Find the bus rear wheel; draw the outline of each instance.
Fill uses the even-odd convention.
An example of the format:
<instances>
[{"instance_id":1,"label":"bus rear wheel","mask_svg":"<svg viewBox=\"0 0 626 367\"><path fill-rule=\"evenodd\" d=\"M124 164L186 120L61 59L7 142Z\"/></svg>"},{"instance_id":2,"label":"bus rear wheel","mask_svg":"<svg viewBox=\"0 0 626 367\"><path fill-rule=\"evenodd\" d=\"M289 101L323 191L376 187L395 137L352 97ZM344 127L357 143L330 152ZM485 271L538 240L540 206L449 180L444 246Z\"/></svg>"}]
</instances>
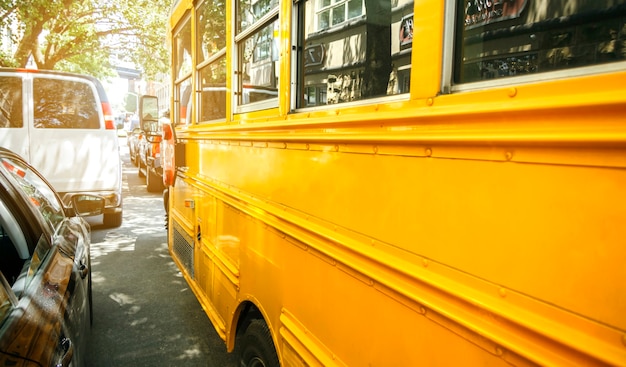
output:
<instances>
[{"instance_id":1,"label":"bus rear wheel","mask_svg":"<svg viewBox=\"0 0 626 367\"><path fill-rule=\"evenodd\" d=\"M271 334L264 320L254 319L250 323L237 343L239 352L238 355L239 365L243 367L280 367L280 365L272 339Z\"/></svg>"}]
</instances>

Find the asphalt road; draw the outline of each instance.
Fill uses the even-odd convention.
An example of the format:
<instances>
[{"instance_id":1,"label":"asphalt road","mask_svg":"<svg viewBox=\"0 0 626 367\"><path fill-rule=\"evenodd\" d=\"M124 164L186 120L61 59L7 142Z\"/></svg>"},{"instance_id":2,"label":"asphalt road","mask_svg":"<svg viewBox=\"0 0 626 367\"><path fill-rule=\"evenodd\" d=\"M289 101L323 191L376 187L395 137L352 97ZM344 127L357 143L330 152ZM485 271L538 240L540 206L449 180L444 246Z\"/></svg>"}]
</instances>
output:
<instances>
[{"instance_id":1,"label":"asphalt road","mask_svg":"<svg viewBox=\"0 0 626 367\"><path fill-rule=\"evenodd\" d=\"M144 178L137 177L137 169L130 162L125 138L120 138L121 156L123 164L123 194L124 206L123 223L120 228L103 229L98 218L91 218L92 230L92 245L91 250L94 318L86 366L97 367L199 366L236 367L233 356L227 353L223 341L219 338L206 315L172 260L167 249L163 202L161 195L147 192Z\"/></svg>"}]
</instances>

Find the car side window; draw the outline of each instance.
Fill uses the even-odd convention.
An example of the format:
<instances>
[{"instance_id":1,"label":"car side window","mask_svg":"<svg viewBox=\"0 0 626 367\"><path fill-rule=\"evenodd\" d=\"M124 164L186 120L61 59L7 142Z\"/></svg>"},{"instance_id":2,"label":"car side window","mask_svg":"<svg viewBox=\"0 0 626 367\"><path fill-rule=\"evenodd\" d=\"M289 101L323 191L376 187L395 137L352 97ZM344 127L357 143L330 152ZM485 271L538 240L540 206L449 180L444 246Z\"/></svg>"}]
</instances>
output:
<instances>
[{"instance_id":1,"label":"car side window","mask_svg":"<svg viewBox=\"0 0 626 367\"><path fill-rule=\"evenodd\" d=\"M23 192L33 206L43 217L53 231L65 217L62 204L50 186L36 173L20 163L6 158L2 158L2 163L6 169L10 172L13 179L17 181Z\"/></svg>"},{"instance_id":2,"label":"car side window","mask_svg":"<svg viewBox=\"0 0 626 367\"><path fill-rule=\"evenodd\" d=\"M61 79L43 78L33 78L34 127L39 128L59 128L82 129L100 129L100 121L98 113L98 107L93 88L89 84L82 82Z\"/></svg>"},{"instance_id":3,"label":"car side window","mask_svg":"<svg viewBox=\"0 0 626 367\"><path fill-rule=\"evenodd\" d=\"M30 257L28 246L26 239L15 217L11 212L7 205L0 198L0 271L9 284L14 284L22 270L25 263Z\"/></svg>"},{"instance_id":4,"label":"car side window","mask_svg":"<svg viewBox=\"0 0 626 367\"><path fill-rule=\"evenodd\" d=\"M43 261L51 249L51 245L46 234L41 234L32 254L29 251L25 242L25 237L22 229L16 218L4 201L0 200L0 271L2 275L2 279L6 287L11 287L15 295L19 297L28 285ZM0 303L6 301L0 299Z\"/></svg>"},{"instance_id":5,"label":"car side window","mask_svg":"<svg viewBox=\"0 0 626 367\"><path fill-rule=\"evenodd\" d=\"M50 243L45 239L47 238L42 235L39 240L33 254L28 267L27 277L27 281L31 280L38 269L48 253L51 247Z\"/></svg>"},{"instance_id":6,"label":"car side window","mask_svg":"<svg viewBox=\"0 0 626 367\"><path fill-rule=\"evenodd\" d=\"M0 128L19 128L23 127L22 96L22 78L16 77L0 76Z\"/></svg>"},{"instance_id":7,"label":"car side window","mask_svg":"<svg viewBox=\"0 0 626 367\"><path fill-rule=\"evenodd\" d=\"M42 234L39 238L38 242L31 257L27 259L23 260L11 255L10 253L3 253L4 259L2 259L0 269L3 279L7 286L13 289L13 294L19 298L30 284L36 273L51 249L51 245L46 236ZM2 251L7 252L8 247L4 245L10 245L10 241L4 241ZM11 261L13 266L8 266ZM8 239L5 235L4 239Z\"/></svg>"}]
</instances>

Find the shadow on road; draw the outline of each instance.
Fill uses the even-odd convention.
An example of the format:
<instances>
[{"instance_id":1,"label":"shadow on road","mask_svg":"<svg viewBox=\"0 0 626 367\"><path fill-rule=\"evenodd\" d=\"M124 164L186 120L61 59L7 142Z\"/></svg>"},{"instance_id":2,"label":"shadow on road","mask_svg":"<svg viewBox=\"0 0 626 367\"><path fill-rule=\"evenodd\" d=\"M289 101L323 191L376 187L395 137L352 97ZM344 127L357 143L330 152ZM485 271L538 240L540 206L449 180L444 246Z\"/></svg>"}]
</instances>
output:
<instances>
[{"instance_id":1,"label":"shadow on road","mask_svg":"<svg viewBox=\"0 0 626 367\"><path fill-rule=\"evenodd\" d=\"M91 261L92 265L94 319L87 365L92 367L117 366L213 366L220 367L235 366L232 356L226 353L225 346L214 330L207 317L168 253L166 231L164 227L164 209L161 195L147 193L145 181L137 176L137 168L130 163L125 139L120 139L124 184L123 190L124 200L123 224L118 228L107 229L100 226L100 218L94 218L92 225Z\"/></svg>"}]
</instances>

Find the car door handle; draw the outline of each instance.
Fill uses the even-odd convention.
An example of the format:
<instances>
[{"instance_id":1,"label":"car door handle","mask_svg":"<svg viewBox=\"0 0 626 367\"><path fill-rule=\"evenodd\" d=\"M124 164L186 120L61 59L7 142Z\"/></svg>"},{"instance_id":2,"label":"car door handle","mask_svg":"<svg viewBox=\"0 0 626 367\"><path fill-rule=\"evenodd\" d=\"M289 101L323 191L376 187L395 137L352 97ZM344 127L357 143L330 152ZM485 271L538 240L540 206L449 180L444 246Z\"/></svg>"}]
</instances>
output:
<instances>
[{"instance_id":1,"label":"car door handle","mask_svg":"<svg viewBox=\"0 0 626 367\"><path fill-rule=\"evenodd\" d=\"M89 273L89 269L86 265L81 263L79 270L80 270L80 274L82 279L85 279Z\"/></svg>"},{"instance_id":2,"label":"car door handle","mask_svg":"<svg viewBox=\"0 0 626 367\"><path fill-rule=\"evenodd\" d=\"M73 355L73 345L70 339L68 338L63 338L60 343L62 348L66 351L65 352L60 362L55 366L58 367L66 367L70 365Z\"/></svg>"}]
</instances>

